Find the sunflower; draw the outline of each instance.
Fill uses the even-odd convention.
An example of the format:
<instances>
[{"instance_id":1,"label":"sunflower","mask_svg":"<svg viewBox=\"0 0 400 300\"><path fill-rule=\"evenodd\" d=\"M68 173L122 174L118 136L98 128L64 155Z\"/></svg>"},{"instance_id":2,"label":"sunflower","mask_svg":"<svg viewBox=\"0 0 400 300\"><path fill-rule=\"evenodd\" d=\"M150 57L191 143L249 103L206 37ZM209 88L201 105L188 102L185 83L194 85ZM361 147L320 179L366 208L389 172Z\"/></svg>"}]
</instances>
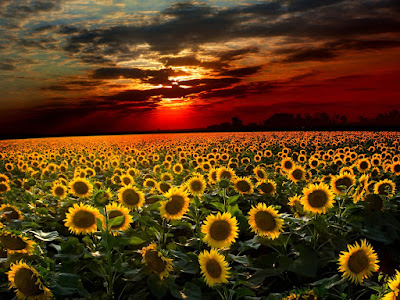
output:
<instances>
[{"instance_id":1,"label":"sunflower","mask_svg":"<svg viewBox=\"0 0 400 300\"><path fill-rule=\"evenodd\" d=\"M396 188L395 184L392 180L388 179L384 179L376 183L374 187L374 193L377 194L390 197L394 195L395 189Z\"/></svg>"},{"instance_id":2,"label":"sunflower","mask_svg":"<svg viewBox=\"0 0 400 300\"><path fill-rule=\"evenodd\" d=\"M4 181L1 181L0 184L0 194L6 192L10 191L10 187L8 183L9 182Z\"/></svg>"},{"instance_id":3,"label":"sunflower","mask_svg":"<svg viewBox=\"0 0 400 300\"><path fill-rule=\"evenodd\" d=\"M254 168L253 171L255 175L258 180L263 180L267 178L267 174L264 169L258 166Z\"/></svg>"},{"instance_id":4,"label":"sunflower","mask_svg":"<svg viewBox=\"0 0 400 300\"><path fill-rule=\"evenodd\" d=\"M299 166L294 166L293 168L288 171L289 175L289 178L294 182L302 181L305 180L306 171L303 167Z\"/></svg>"},{"instance_id":5,"label":"sunflower","mask_svg":"<svg viewBox=\"0 0 400 300\"><path fill-rule=\"evenodd\" d=\"M68 209L68 213L66 215L66 219L64 219L65 225L73 233L78 234L82 234L93 233L96 231L97 227L96 223L99 218L104 225L104 217L100 214L99 210L89 205L81 203L80 204L76 204Z\"/></svg>"},{"instance_id":6,"label":"sunflower","mask_svg":"<svg viewBox=\"0 0 400 300\"><path fill-rule=\"evenodd\" d=\"M84 198L89 196L92 192L93 188L92 184L87 180L86 179L77 177L69 184L70 190L72 194L80 198Z\"/></svg>"},{"instance_id":7,"label":"sunflower","mask_svg":"<svg viewBox=\"0 0 400 300\"><path fill-rule=\"evenodd\" d=\"M201 232L205 235L203 239L208 245L214 248L226 248L230 246L235 240L238 236L238 223L235 217L233 217L230 213L226 212L222 214L220 212L216 215L208 215L204 223L201 228Z\"/></svg>"},{"instance_id":8,"label":"sunflower","mask_svg":"<svg viewBox=\"0 0 400 300\"><path fill-rule=\"evenodd\" d=\"M0 182L5 182L9 183L9 177L8 176L4 174L0 174Z\"/></svg>"},{"instance_id":9,"label":"sunflower","mask_svg":"<svg viewBox=\"0 0 400 300\"><path fill-rule=\"evenodd\" d=\"M208 173L208 182L211 183L215 184L217 181L217 175L218 169L212 168Z\"/></svg>"},{"instance_id":10,"label":"sunflower","mask_svg":"<svg viewBox=\"0 0 400 300\"><path fill-rule=\"evenodd\" d=\"M124 174L126 175L121 175L120 178L121 182L124 186L133 185L135 182L132 176L128 174Z\"/></svg>"},{"instance_id":11,"label":"sunflower","mask_svg":"<svg viewBox=\"0 0 400 300\"><path fill-rule=\"evenodd\" d=\"M190 178L185 184L191 195L196 196L201 196L204 192L206 187L206 183L203 177L201 176L197 176Z\"/></svg>"},{"instance_id":12,"label":"sunflower","mask_svg":"<svg viewBox=\"0 0 400 300\"><path fill-rule=\"evenodd\" d=\"M229 272L230 268L227 263L224 256L215 249L211 249L210 251L205 250L199 254L198 258L202 274L203 274L206 284L211 287L215 284L224 283L228 283L228 279L230 276Z\"/></svg>"},{"instance_id":13,"label":"sunflower","mask_svg":"<svg viewBox=\"0 0 400 300\"><path fill-rule=\"evenodd\" d=\"M354 176L349 173L346 172L341 175L334 176L331 181L331 185L334 193L337 195L345 195L350 186L351 186L355 183L355 179Z\"/></svg>"},{"instance_id":14,"label":"sunflower","mask_svg":"<svg viewBox=\"0 0 400 300\"><path fill-rule=\"evenodd\" d=\"M400 286L400 273L397 269L394 277L388 281L388 285L391 290L392 291L388 293L381 299L384 300L395 300L399 299L400 295L399 284Z\"/></svg>"},{"instance_id":15,"label":"sunflower","mask_svg":"<svg viewBox=\"0 0 400 300\"><path fill-rule=\"evenodd\" d=\"M122 204L131 209L136 209L142 207L144 203L145 199L144 193L140 191L135 187L129 185L123 187L119 189L118 194L118 199Z\"/></svg>"},{"instance_id":16,"label":"sunflower","mask_svg":"<svg viewBox=\"0 0 400 300\"><path fill-rule=\"evenodd\" d=\"M292 293L288 296L282 299L285 300L316 300L319 298L314 294L313 290L303 293Z\"/></svg>"},{"instance_id":17,"label":"sunflower","mask_svg":"<svg viewBox=\"0 0 400 300\"><path fill-rule=\"evenodd\" d=\"M322 214L326 213L326 209L333 207L334 200L333 194L329 188L329 186L324 183L318 184L310 184L305 188L303 190L303 197L301 198L301 202L303 206L305 211L314 213L318 214Z\"/></svg>"},{"instance_id":18,"label":"sunflower","mask_svg":"<svg viewBox=\"0 0 400 300\"><path fill-rule=\"evenodd\" d=\"M260 193L263 194L272 195L276 193L276 184L273 180L267 179L265 180L259 181L256 186L257 186Z\"/></svg>"},{"instance_id":19,"label":"sunflower","mask_svg":"<svg viewBox=\"0 0 400 300\"><path fill-rule=\"evenodd\" d=\"M251 230L259 236L266 236L271 239L275 239L279 236L281 231L283 231L282 226L284 221L278 217L280 217L277 210L276 211L272 205L267 207L265 203L258 203L257 207L253 206L249 213L249 223Z\"/></svg>"},{"instance_id":20,"label":"sunflower","mask_svg":"<svg viewBox=\"0 0 400 300\"><path fill-rule=\"evenodd\" d=\"M159 182L157 185L157 189L163 194L167 193L172 187L172 185L170 183L166 182Z\"/></svg>"},{"instance_id":21,"label":"sunflower","mask_svg":"<svg viewBox=\"0 0 400 300\"><path fill-rule=\"evenodd\" d=\"M288 172L289 170L293 168L294 164L294 163L291 158L284 158L281 162L281 167L284 172Z\"/></svg>"},{"instance_id":22,"label":"sunflower","mask_svg":"<svg viewBox=\"0 0 400 300\"><path fill-rule=\"evenodd\" d=\"M348 251L342 251L338 261L339 267L339 271L343 272L342 277L346 278L353 282L357 284L361 284L365 278L369 277L372 273L372 270L376 272L379 268L378 264L379 262L377 255L374 251L371 245L365 240L362 240L360 246L356 241L355 245L348 245Z\"/></svg>"},{"instance_id":23,"label":"sunflower","mask_svg":"<svg viewBox=\"0 0 400 300\"><path fill-rule=\"evenodd\" d=\"M133 218L129 213L129 211L130 210L118 203L114 202L115 203L109 204L106 206L107 216L110 222L113 218L115 218L120 216L124 216L122 221L119 225L115 225L111 226L111 231L112 231L114 235L118 235L118 231L125 231L130 228L130 224L133 220Z\"/></svg>"},{"instance_id":24,"label":"sunflower","mask_svg":"<svg viewBox=\"0 0 400 300\"><path fill-rule=\"evenodd\" d=\"M372 211L376 211L380 210L383 211L384 209L384 202L382 198L379 194L368 194L364 196L363 201L367 203L367 208Z\"/></svg>"},{"instance_id":25,"label":"sunflower","mask_svg":"<svg viewBox=\"0 0 400 300\"><path fill-rule=\"evenodd\" d=\"M186 212L189 206L189 198L187 192L180 188L174 187L169 190L164 196L168 198L168 200L162 202L160 209L160 215L168 221L173 220L181 219Z\"/></svg>"},{"instance_id":26,"label":"sunflower","mask_svg":"<svg viewBox=\"0 0 400 300\"><path fill-rule=\"evenodd\" d=\"M108 204L112 197L111 191L109 188L106 190L103 189L98 191L95 195L93 199L94 204L100 206L104 206Z\"/></svg>"},{"instance_id":27,"label":"sunflower","mask_svg":"<svg viewBox=\"0 0 400 300\"><path fill-rule=\"evenodd\" d=\"M143 187L152 189L156 187L157 186L157 182L152 178L146 178L143 183Z\"/></svg>"},{"instance_id":28,"label":"sunflower","mask_svg":"<svg viewBox=\"0 0 400 300\"><path fill-rule=\"evenodd\" d=\"M161 175L161 181L167 182L171 182L173 179L173 175L167 172L166 172L162 174Z\"/></svg>"},{"instance_id":29,"label":"sunflower","mask_svg":"<svg viewBox=\"0 0 400 300\"><path fill-rule=\"evenodd\" d=\"M17 297L18 299L37 300L44 300L54 298L51 292L42 282L39 274L34 268L23 262L21 260L15 264L13 262L10 267L10 271L8 272L9 288L13 288L16 289Z\"/></svg>"},{"instance_id":30,"label":"sunflower","mask_svg":"<svg viewBox=\"0 0 400 300\"><path fill-rule=\"evenodd\" d=\"M169 272L173 270L172 261L172 259L167 258L162 255L162 253L157 250L157 247L155 243L153 243L148 246L143 248L142 248L141 252L145 265L153 272L159 275L159 277L161 280L165 277L168 277L169 273Z\"/></svg>"},{"instance_id":31,"label":"sunflower","mask_svg":"<svg viewBox=\"0 0 400 300\"><path fill-rule=\"evenodd\" d=\"M7 251L9 254L18 253L23 254L27 254L31 255L33 252L36 244L25 236L17 234L4 230L0 232L0 242Z\"/></svg>"},{"instance_id":32,"label":"sunflower","mask_svg":"<svg viewBox=\"0 0 400 300\"><path fill-rule=\"evenodd\" d=\"M172 169L174 173L179 175L183 170L183 166L179 163L175 164L172 168Z\"/></svg>"},{"instance_id":33,"label":"sunflower","mask_svg":"<svg viewBox=\"0 0 400 300\"><path fill-rule=\"evenodd\" d=\"M22 219L22 212L16 207L12 205L6 204L4 204L0 206L0 218L6 220L4 221L8 221Z\"/></svg>"},{"instance_id":34,"label":"sunflower","mask_svg":"<svg viewBox=\"0 0 400 300\"><path fill-rule=\"evenodd\" d=\"M364 173L368 171L370 169L371 165L370 161L366 158L361 158L363 159L359 159L356 164L357 169L360 173Z\"/></svg>"},{"instance_id":35,"label":"sunflower","mask_svg":"<svg viewBox=\"0 0 400 300\"><path fill-rule=\"evenodd\" d=\"M236 177L234 181L234 187L235 191L242 195L245 194L251 194L254 192L253 185L249 177Z\"/></svg>"},{"instance_id":36,"label":"sunflower","mask_svg":"<svg viewBox=\"0 0 400 300\"><path fill-rule=\"evenodd\" d=\"M314 169L318 167L320 163L318 159L316 158L310 158L308 162L308 163L310 167L310 168Z\"/></svg>"},{"instance_id":37,"label":"sunflower","mask_svg":"<svg viewBox=\"0 0 400 300\"><path fill-rule=\"evenodd\" d=\"M53 196L58 197L61 199L65 198L67 194L67 188L63 185L60 183L55 183L54 185L53 183L52 192Z\"/></svg>"},{"instance_id":38,"label":"sunflower","mask_svg":"<svg viewBox=\"0 0 400 300\"><path fill-rule=\"evenodd\" d=\"M400 162L398 161L396 162L395 162L391 165L391 169L392 173L393 173L398 176L400 175Z\"/></svg>"},{"instance_id":39,"label":"sunflower","mask_svg":"<svg viewBox=\"0 0 400 300\"><path fill-rule=\"evenodd\" d=\"M235 173L233 169L224 167L221 167L217 169L217 175L216 173L217 181L221 181L219 180L224 179L231 181L236 177Z\"/></svg>"}]
</instances>

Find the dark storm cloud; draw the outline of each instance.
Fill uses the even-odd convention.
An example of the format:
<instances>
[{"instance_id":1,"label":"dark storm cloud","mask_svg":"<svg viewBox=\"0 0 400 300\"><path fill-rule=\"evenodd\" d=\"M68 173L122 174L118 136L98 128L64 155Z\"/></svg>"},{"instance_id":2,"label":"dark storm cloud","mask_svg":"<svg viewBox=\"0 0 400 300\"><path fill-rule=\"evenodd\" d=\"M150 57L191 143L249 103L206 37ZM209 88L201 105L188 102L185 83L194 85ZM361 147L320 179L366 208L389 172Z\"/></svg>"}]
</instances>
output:
<instances>
[{"instance_id":1,"label":"dark storm cloud","mask_svg":"<svg viewBox=\"0 0 400 300\"><path fill-rule=\"evenodd\" d=\"M313 49L292 49L294 50L289 52L289 54L280 62L289 63L297 62L310 61L321 61L328 60L334 58L339 54L331 50L322 48L315 48Z\"/></svg>"},{"instance_id":2,"label":"dark storm cloud","mask_svg":"<svg viewBox=\"0 0 400 300\"><path fill-rule=\"evenodd\" d=\"M333 59L341 55L343 51L347 51L352 50L356 51L367 50L375 50L400 47L400 40L358 40L341 39L329 42L319 47L308 48L304 47L282 48L273 51L273 54L284 55L284 58L277 61L285 63L291 63L309 61L324 61Z\"/></svg>"},{"instance_id":3,"label":"dark storm cloud","mask_svg":"<svg viewBox=\"0 0 400 300\"><path fill-rule=\"evenodd\" d=\"M101 68L93 71L92 78L97 79L114 79L123 78L140 79L144 82L155 84L167 84L171 82L167 77L174 76L188 75L186 72L177 70L167 69L153 70L134 68Z\"/></svg>"},{"instance_id":4,"label":"dark storm cloud","mask_svg":"<svg viewBox=\"0 0 400 300\"><path fill-rule=\"evenodd\" d=\"M16 65L8 63L0 62L0 70L6 71L15 70L17 68Z\"/></svg>"},{"instance_id":5,"label":"dark storm cloud","mask_svg":"<svg viewBox=\"0 0 400 300\"><path fill-rule=\"evenodd\" d=\"M60 10L64 0L17 0L19 1L2 0L1 8L0 12L0 16L4 18L15 19L22 19L39 13Z\"/></svg>"},{"instance_id":6,"label":"dark storm cloud","mask_svg":"<svg viewBox=\"0 0 400 300\"><path fill-rule=\"evenodd\" d=\"M73 53L77 53L91 49L100 53L105 52L104 48L117 52L122 47L130 45L148 44L152 50L164 55L175 54L185 49L191 49L196 52L199 46L212 42L223 42L238 38L285 36L289 37L306 37L312 40L316 40L348 37L357 35L396 32L400 32L400 22L397 15L390 13L391 8L397 5L392 1L320 1L278 1L263 3L242 5L228 9L218 8L204 4L184 3L175 4L163 11L150 22L143 25L133 25L115 26L90 30L82 30L79 34L69 37L64 49ZM182 63L194 65L199 63L195 57L184 57ZM331 53L326 52L321 54L321 58L330 57ZM167 59L166 63L172 65L177 62L172 59ZM285 18L273 18L274 15L279 16L285 14ZM373 11L375 5L380 13Z\"/></svg>"},{"instance_id":7,"label":"dark storm cloud","mask_svg":"<svg viewBox=\"0 0 400 300\"><path fill-rule=\"evenodd\" d=\"M226 76L239 77L243 77L247 76L252 75L259 72L262 68L264 66L256 66L252 67L247 67L235 69L224 71L218 74L220 76Z\"/></svg>"},{"instance_id":8,"label":"dark storm cloud","mask_svg":"<svg viewBox=\"0 0 400 300\"><path fill-rule=\"evenodd\" d=\"M188 56L172 57L166 57L159 59L167 66L199 66L201 65L201 61L197 59L195 55L186 55Z\"/></svg>"},{"instance_id":9,"label":"dark storm cloud","mask_svg":"<svg viewBox=\"0 0 400 300\"><path fill-rule=\"evenodd\" d=\"M224 51L213 53L214 59L210 60L199 60L196 55L190 55L174 57L163 57L159 60L167 66L197 66L206 69L214 70L229 69L229 63L242 58L249 54L255 53L259 53L259 48L255 47L247 47L239 49Z\"/></svg>"},{"instance_id":10,"label":"dark storm cloud","mask_svg":"<svg viewBox=\"0 0 400 300\"><path fill-rule=\"evenodd\" d=\"M200 93L204 91L211 91L215 89L219 89L228 87L240 81L240 79L234 78L220 78L218 79L199 79L184 81L179 82L181 85L190 86L189 88L183 88L178 85L173 85L172 88L159 88L144 90L128 90L109 96L105 96L101 98L113 101L124 101L143 102L148 101L154 98L179 98Z\"/></svg>"}]
</instances>

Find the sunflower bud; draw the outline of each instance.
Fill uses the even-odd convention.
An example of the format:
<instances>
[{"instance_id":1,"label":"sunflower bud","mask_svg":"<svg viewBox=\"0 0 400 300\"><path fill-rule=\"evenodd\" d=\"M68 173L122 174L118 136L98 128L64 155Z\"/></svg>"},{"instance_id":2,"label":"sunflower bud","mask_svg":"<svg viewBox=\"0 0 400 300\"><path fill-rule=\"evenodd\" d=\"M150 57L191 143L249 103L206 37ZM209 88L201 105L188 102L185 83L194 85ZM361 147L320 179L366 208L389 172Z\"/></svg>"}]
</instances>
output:
<instances>
[{"instance_id":1,"label":"sunflower bud","mask_svg":"<svg viewBox=\"0 0 400 300\"><path fill-rule=\"evenodd\" d=\"M218 183L219 187L222 188L228 188L230 183L229 181L225 179L221 179Z\"/></svg>"},{"instance_id":2,"label":"sunflower bud","mask_svg":"<svg viewBox=\"0 0 400 300\"><path fill-rule=\"evenodd\" d=\"M36 180L32 178L30 178L27 182L28 186L32 187L32 186L36 185Z\"/></svg>"}]
</instances>

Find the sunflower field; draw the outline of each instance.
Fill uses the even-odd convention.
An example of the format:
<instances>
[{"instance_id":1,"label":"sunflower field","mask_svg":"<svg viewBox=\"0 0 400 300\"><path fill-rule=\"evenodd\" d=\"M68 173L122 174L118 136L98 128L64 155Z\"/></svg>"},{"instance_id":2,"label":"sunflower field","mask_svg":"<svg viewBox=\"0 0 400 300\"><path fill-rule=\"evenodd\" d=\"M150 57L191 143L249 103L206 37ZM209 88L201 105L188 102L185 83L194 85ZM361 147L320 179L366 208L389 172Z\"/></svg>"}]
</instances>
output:
<instances>
[{"instance_id":1,"label":"sunflower field","mask_svg":"<svg viewBox=\"0 0 400 300\"><path fill-rule=\"evenodd\" d=\"M400 299L400 132L265 132L261 133L208 133L76 137L0 141L0 299L227 299L231 300L356 299Z\"/></svg>"}]
</instances>

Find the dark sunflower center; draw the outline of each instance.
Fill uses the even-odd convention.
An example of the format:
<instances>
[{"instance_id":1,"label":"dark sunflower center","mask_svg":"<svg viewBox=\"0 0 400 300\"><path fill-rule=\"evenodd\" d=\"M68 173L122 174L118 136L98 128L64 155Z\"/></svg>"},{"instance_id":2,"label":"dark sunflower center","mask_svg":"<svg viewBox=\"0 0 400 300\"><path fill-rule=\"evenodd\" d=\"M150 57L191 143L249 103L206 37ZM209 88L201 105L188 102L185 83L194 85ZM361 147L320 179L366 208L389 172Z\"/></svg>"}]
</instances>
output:
<instances>
[{"instance_id":1,"label":"dark sunflower center","mask_svg":"<svg viewBox=\"0 0 400 300\"><path fill-rule=\"evenodd\" d=\"M350 257L348 261L348 266L351 272L357 274L367 269L369 265L369 260L364 250L358 250L357 252L353 253Z\"/></svg>"},{"instance_id":2,"label":"dark sunflower center","mask_svg":"<svg viewBox=\"0 0 400 300\"><path fill-rule=\"evenodd\" d=\"M0 212L4 213L1 215L8 221L20 218L18 212L11 207L6 207Z\"/></svg>"},{"instance_id":3,"label":"dark sunflower center","mask_svg":"<svg viewBox=\"0 0 400 300\"><path fill-rule=\"evenodd\" d=\"M258 211L255 215L255 222L258 228L264 231L271 231L276 228L276 223L275 219L271 214L266 211Z\"/></svg>"},{"instance_id":4,"label":"dark sunflower center","mask_svg":"<svg viewBox=\"0 0 400 300\"><path fill-rule=\"evenodd\" d=\"M160 189L163 193L167 192L170 188L170 186L166 183L161 183L160 185Z\"/></svg>"},{"instance_id":5,"label":"dark sunflower center","mask_svg":"<svg viewBox=\"0 0 400 300\"><path fill-rule=\"evenodd\" d=\"M400 173L400 164L396 164L394 167L394 172L398 173L399 171Z\"/></svg>"},{"instance_id":6,"label":"dark sunflower center","mask_svg":"<svg viewBox=\"0 0 400 300\"><path fill-rule=\"evenodd\" d=\"M368 163L364 161L363 160L360 164L360 168L363 170L367 169L368 167Z\"/></svg>"},{"instance_id":7,"label":"dark sunflower center","mask_svg":"<svg viewBox=\"0 0 400 300\"><path fill-rule=\"evenodd\" d=\"M151 180L147 181L146 185L149 187L154 187L155 186L155 182Z\"/></svg>"},{"instance_id":8,"label":"dark sunflower center","mask_svg":"<svg viewBox=\"0 0 400 300\"><path fill-rule=\"evenodd\" d=\"M170 200L166 203L165 208L166 212L171 215L174 215L179 213L182 211L185 201L183 197L179 195L173 195Z\"/></svg>"},{"instance_id":9,"label":"dark sunflower center","mask_svg":"<svg viewBox=\"0 0 400 300\"><path fill-rule=\"evenodd\" d=\"M110 220L112 220L114 218L121 216L123 216L123 213L121 211L117 210L113 210L111 211L110 211L108 215ZM121 223L122 224L116 225L111 226L112 229L117 229L121 227L122 227L123 224L125 220L125 216L124 219Z\"/></svg>"},{"instance_id":10,"label":"dark sunflower center","mask_svg":"<svg viewBox=\"0 0 400 300\"><path fill-rule=\"evenodd\" d=\"M88 193L89 189L88 185L84 182L78 181L73 184L73 188L76 193L80 195L86 195L84 194Z\"/></svg>"},{"instance_id":11,"label":"dark sunflower center","mask_svg":"<svg viewBox=\"0 0 400 300\"><path fill-rule=\"evenodd\" d=\"M390 194L392 189L392 188L390 184L386 183L382 183L384 184L379 185L378 189L378 193L381 195L388 195L387 189L388 190Z\"/></svg>"},{"instance_id":12,"label":"dark sunflower center","mask_svg":"<svg viewBox=\"0 0 400 300\"><path fill-rule=\"evenodd\" d=\"M327 195L324 191L320 190L315 190L308 195L308 202L311 207L316 208L324 207L328 200L328 196Z\"/></svg>"},{"instance_id":13,"label":"dark sunflower center","mask_svg":"<svg viewBox=\"0 0 400 300\"><path fill-rule=\"evenodd\" d=\"M207 272L210 276L214 278L218 278L220 277L222 273L222 269L219 263L214 259L209 259L206 263L206 268Z\"/></svg>"},{"instance_id":14,"label":"dark sunflower center","mask_svg":"<svg viewBox=\"0 0 400 300\"><path fill-rule=\"evenodd\" d=\"M20 268L15 274L14 282L18 290L22 292L25 296L29 296L33 297L38 295L43 294L44 291L40 289L40 286L36 283L38 279L38 278L31 270L24 268Z\"/></svg>"},{"instance_id":15,"label":"dark sunflower center","mask_svg":"<svg viewBox=\"0 0 400 300\"><path fill-rule=\"evenodd\" d=\"M352 182L349 177L345 177L338 179L336 182L336 186L339 191L343 192L349 188L352 184ZM340 186L345 186L345 188L341 188Z\"/></svg>"},{"instance_id":16,"label":"dark sunflower center","mask_svg":"<svg viewBox=\"0 0 400 300\"><path fill-rule=\"evenodd\" d=\"M24 240L17 236L7 235L1 235L0 237L0 241L3 245L6 248L12 250L20 250L25 249L25 248L27 245L27 243L23 241Z\"/></svg>"},{"instance_id":17,"label":"dark sunflower center","mask_svg":"<svg viewBox=\"0 0 400 300\"><path fill-rule=\"evenodd\" d=\"M248 182L244 180L241 180L237 182L236 185L239 191L244 192L249 192L251 188L251 187Z\"/></svg>"},{"instance_id":18,"label":"dark sunflower center","mask_svg":"<svg viewBox=\"0 0 400 300\"><path fill-rule=\"evenodd\" d=\"M168 175L164 175L162 179L164 181L171 181L171 177Z\"/></svg>"},{"instance_id":19,"label":"dark sunflower center","mask_svg":"<svg viewBox=\"0 0 400 300\"><path fill-rule=\"evenodd\" d=\"M191 182L191 189L196 192L197 192L201 191L202 187L202 182L198 180L195 180Z\"/></svg>"},{"instance_id":20,"label":"dark sunflower center","mask_svg":"<svg viewBox=\"0 0 400 300\"><path fill-rule=\"evenodd\" d=\"M286 161L284 164L284 168L287 169L291 169L293 165L290 161Z\"/></svg>"},{"instance_id":21,"label":"dark sunflower center","mask_svg":"<svg viewBox=\"0 0 400 300\"><path fill-rule=\"evenodd\" d=\"M180 166L176 166L175 169L176 172L180 172L181 171L181 167Z\"/></svg>"},{"instance_id":22,"label":"dark sunflower center","mask_svg":"<svg viewBox=\"0 0 400 300\"><path fill-rule=\"evenodd\" d=\"M140 199L139 195L135 191L131 189L126 189L122 194L122 196L123 202L129 205L135 205L139 203Z\"/></svg>"},{"instance_id":23,"label":"dark sunflower center","mask_svg":"<svg viewBox=\"0 0 400 300\"><path fill-rule=\"evenodd\" d=\"M145 260L149 268L155 272L160 273L161 273L165 270L166 266L166 262L162 260L162 258L158 256L158 251L154 250L150 250L145 253Z\"/></svg>"},{"instance_id":24,"label":"dark sunflower center","mask_svg":"<svg viewBox=\"0 0 400 300\"><path fill-rule=\"evenodd\" d=\"M368 194L365 199L365 200L368 204L368 207L372 210L379 210L383 208L383 201L381 197L379 195L375 194Z\"/></svg>"},{"instance_id":25,"label":"dark sunflower center","mask_svg":"<svg viewBox=\"0 0 400 300\"><path fill-rule=\"evenodd\" d=\"M118 176L114 176L114 180L117 184L120 183L121 183L121 178L117 175Z\"/></svg>"},{"instance_id":26,"label":"dark sunflower center","mask_svg":"<svg viewBox=\"0 0 400 300\"><path fill-rule=\"evenodd\" d=\"M264 174L261 170L257 170L257 176L262 179L264 178Z\"/></svg>"},{"instance_id":27,"label":"dark sunflower center","mask_svg":"<svg viewBox=\"0 0 400 300\"><path fill-rule=\"evenodd\" d=\"M73 223L76 227L83 228L88 228L94 225L96 222L95 216L90 212L81 210L76 212L73 217Z\"/></svg>"},{"instance_id":28,"label":"dark sunflower center","mask_svg":"<svg viewBox=\"0 0 400 300\"><path fill-rule=\"evenodd\" d=\"M314 160L311 162L311 164L314 168L315 167L318 165L318 162Z\"/></svg>"},{"instance_id":29,"label":"dark sunflower center","mask_svg":"<svg viewBox=\"0 0 400 300\"><path fill-rule=\"evenodd\" d=\"M7 191L7 187L4 183L0 183L0 192L4 192Z\"/></svg>"},{"instance_id":30,"label":"dark sunflower center","mask_svg":"<svg viewBox=\"0 0 400 300\"><path fill-rule=\"evenodd\" d=\"M230 236L231 232L231 226L227 221L223 220L220 220L213 222L210 228L210 235L212 239L219 241L225 240Z\"/></svg>"},{"instance_id":31,"label":"dark sunflower center","mask_svg":"<svg viewBox=\"0 0 400 300\"><path fill-rule=\"evenodd\" d=\"M272 184L270 183L262 183L260 186L260 188L264 193L269 194L273 192L274 190L274 188Z\"/></svg>"},{"instance_id":32,"label":"dark sunflower center","mask_svg":"<svg viewBox=\"0 0 400 300\"><path fill-rule=\"evenodd\" d=\"M57 196L61 196L64 195L64 188L60 186L57 186L54 191Z\"/></svg>"},{"instance_id":33,"label":"dark sunflower center","mask_svg":"<svg viewBox=\"0 0 400 300\"><path fill-rule=\"evenodd\" d=\"M232 176L232 174L228 171L222 171L220 175L221 180L222 178L230 180Z\"/></svg>"},{"instance_id":34,"label":"dark sunflower center","mask_svg":"<svg viewBox=\"0 0 400 300\"><path fill-rule=\"evenodd\" d=\"M303 175L303 171L299 169L295 169L292 173L292 176L297 180L298 180L302 179Z\"/></svg>"},{"instance_id":35,"label":"dark sunflower center","mask_svg":"<svg viewBox=\"0 0 400 300\"><path fill-rule=\"evenodd\" d=\"M125 185L129 185L131 182L130 178L126 177L124 177L123 180L123 182Z\"/></svg>"}]
</instances>

